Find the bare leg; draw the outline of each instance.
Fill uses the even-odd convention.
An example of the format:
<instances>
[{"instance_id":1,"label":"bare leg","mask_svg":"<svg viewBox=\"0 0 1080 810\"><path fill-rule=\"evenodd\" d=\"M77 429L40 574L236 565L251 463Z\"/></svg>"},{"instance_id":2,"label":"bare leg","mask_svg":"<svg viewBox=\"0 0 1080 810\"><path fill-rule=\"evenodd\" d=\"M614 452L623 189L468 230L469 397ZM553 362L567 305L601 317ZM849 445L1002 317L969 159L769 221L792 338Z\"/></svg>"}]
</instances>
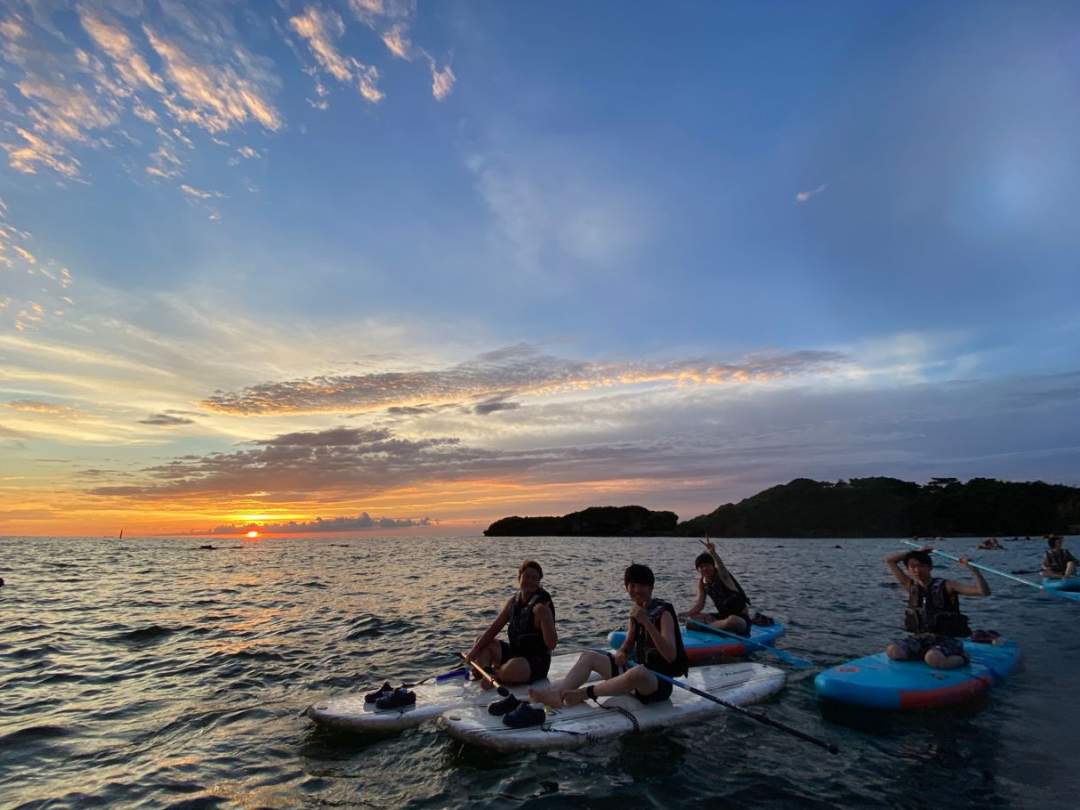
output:
<instances>
[{"instance_id":1,"label":"bare leg","mask_svg":"<svg viewBox=\"0 0 1080 810\"><path fill-rule=\"evenodd\" d=\"M1076 576L1076 563L1071 561L1067 565L1065 570L1064 577L1072 577Z\"/></svg>"},{"instance_id":2,"label":"bare leg","mask_svg":"<svg viewBox=\"0 0 1080 810\"><path fill-rule=\"evenodd\" d=\"M505 684L522 684L530 682L531 678L531 667L529 663L525 658L519 657L514 657L502 664L496 671L496 679Z\"/></svg>"},{"instance_id":3,"label":"bare leg","mask_svg":"<svg viewBox=\"0 0 1080 810\"><path fill-rule=\"evenodd\" d=\"M957 668L966 664L967 662L963 656L959 655L944 656L938 649L930 649L923 658L927 665L936 669L943 669L947 670Z\"/></svg>"},{"instance_id":4,"label":"bare leg","mask_svg":"<svg viewBox=\"0 0 1080 810\"><path fill-rule=\"evenodd\" d=\"M889 659L899 661L908 660L908 657L902 648L895 644L889 644L885 651Z\"/></svg>"},{"instance_id":5,"label":"bare leg","mask_svg":"<svg viewBox=\"0 0 1080 810\"><path fill-rule=\"evenodd\" d=\"M719 629L738 634L745 634L747 627L747 621L741 616L731 615L723 619L712 621L711 625Z\"/></svg>"},{"instance_id":6,"label":"bare leg","mask_svg":"<svg viewBox=\"0 0 1080 810\"><path fill-rule=\"evenodd\" d=\"M658 681L655 675L648 669L641 665L637 665L627 672L594 685L593 690L598 697L626 694L637 691L644 695L652 694L658 687ZM587 698L584 688L562 690L562 701L564 705L569 706L578 705Z\"/></svg>"},{"instance_id":7,"label":"bare leg","mask_svg":"<svg viewBox=\"0 0 1080 810\"><path fill-rule=\"evenodd\" d=\"M561 681L554 682L547 688L531 688L527 691L530 702L543 703L553 708L557 708L563 706L562 693L566 691L575 689L587 681L591 673L596 672L602 678L607 679L611 677L611 659L605 654L593 651L587 651L582 653L571 669Z\"/></svg>"}]
</instances>

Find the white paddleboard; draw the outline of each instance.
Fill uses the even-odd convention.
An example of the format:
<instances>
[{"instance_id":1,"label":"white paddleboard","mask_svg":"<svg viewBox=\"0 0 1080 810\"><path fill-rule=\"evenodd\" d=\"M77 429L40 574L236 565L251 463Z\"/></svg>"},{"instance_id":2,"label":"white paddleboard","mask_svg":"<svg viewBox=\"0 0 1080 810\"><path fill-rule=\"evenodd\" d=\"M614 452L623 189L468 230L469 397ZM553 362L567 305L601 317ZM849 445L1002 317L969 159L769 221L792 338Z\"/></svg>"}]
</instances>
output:
<instances>
[{"instance_id":1,"label":"white paddleboard","mask_svg":"<svg viewBox=\"0 0 1080 810\"><path fill-rule=\"evenodd\" d=\"M570 748L634 731L634 723L615 708L601 708L589 700L577 706L547 710L547 718L542 726L514 729L503 724L502 718L489 715L485 707L465 706L447 711L439 720L439 725L454 737L468 743L504 750ZM785 682L785 671L756 663L744 662L692 668L688 676L679 680L734 705L744 705L762 700L780 690ZM598 699L602 706L619 707L634 715L640 731L686 723L727 711L724 707L676 686L669 700L646 705L628 695Z\"/></svg>"},{"instance_id":2,"label":"white paddleboard","mask_svg":"<svg viewBox=\"0 0 1080 810\"><path fill-rule=\"evenodd\" d=\"M319 725L336 730L363 733L391 732L406 729L436 718L448 710L464 706L477 705L486 715L488 704L502 698L494 689L482 689L479 682L460 676L442 682L422 684L411 689L416 695L416 704L398 709L377 709L374 703L365 703L363 694L335 696L313 704L305 710L305 714ZM561 679L578 659L579 653L552 656L549 679ZM539 680L535 684L508 687L519 699L525 699L529 686L546 687L549 680ZM377 688L376 683L366 691Z\"/></svg>"}]
</instances>

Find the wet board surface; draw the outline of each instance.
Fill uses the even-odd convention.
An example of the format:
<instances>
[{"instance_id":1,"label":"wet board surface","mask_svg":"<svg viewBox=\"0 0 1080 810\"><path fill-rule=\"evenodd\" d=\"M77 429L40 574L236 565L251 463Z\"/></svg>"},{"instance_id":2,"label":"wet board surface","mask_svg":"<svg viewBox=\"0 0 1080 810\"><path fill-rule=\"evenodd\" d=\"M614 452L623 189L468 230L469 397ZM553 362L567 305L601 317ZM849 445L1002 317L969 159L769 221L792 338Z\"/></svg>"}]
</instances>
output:
<instances>
[{"instance_id":1,"label":"wet board surface","mask_svg":"<svg viewBox=\"0 0 1080 810\"><path fill-rule=\"evenodd\" d=\"M891 661L884 652L850 661L819 673L815 679L815 687L821 699L878 709L893 710L925 709L962 703L980 695L992 685L1010 674L1019 663L1020 649L1016 642L1009 641L996 645L965 641L964 646L971 659L971 664L952 670L935 669L920 661Z\"/></svg>"},{"instance_id":2,"label":"wet board surface","mask_svg":"<svg viewBox=\"0 0 1080 810\"><path fill-rule=\"evenodd\" d=\"M468 680L463 675L437 683L428 683L412 687L417 699L414 705L396 709L379 709L363 700L365 693L378 688L379 684L373 683L362 692L332 697L316 702L306 709L305 714L317 724L331 729L360 733L382 733L403 730L436 718L449 709L472 704L481 704L485 712L487 704L501 698L494 689L482 689L479 681ZM552 656L548 679L562 678L579 657L579 653ZM525 698L529 685L508 687L518 698ZM533 685L546 686L550 680L539 680Z\"/></svg>"},{"instance_id":3,"label":"wet board surface","mask_svg":"<svg viewBox=\"0 0 1080 810\"><path fill-rule=\"evenodd\" d=\"M458 740L485 747L504 750L571 748L634 732L634 722L613 707L618 707L632 714L643 731L699 721L707 722L714 715L731 710L676 686L669 700L646 705L629 695L599 698L602 708L589 701L573 707L549 710L544 725L520 729L509 728L500 718L490 715L484 706L470 706L445 712L438 725ZM738 662L696 668L680 680L735 705L744 705L762 700L782 689L786 674L780 669L750 662Z\"/></svg>"},{"instance_id":4,"label":"wet board surface","mask_svg":"<svg viewBox=\"0 0 1080 810\"><path fill-rule=\"evenodd\" d=\"M701 630L683 628L681 630L684 644L689 662L694 665L706 662L719 656L732 657L741 657L753 652L755 648L753 644L748 645L742 641ZM769 627L752 626L750 639L760 644L771 645L785 633L783 624L778 622ZM608 634L608 644L613 649L620 647L625 639L626 631L614 631Z\"/></svg>"}]
</instances>

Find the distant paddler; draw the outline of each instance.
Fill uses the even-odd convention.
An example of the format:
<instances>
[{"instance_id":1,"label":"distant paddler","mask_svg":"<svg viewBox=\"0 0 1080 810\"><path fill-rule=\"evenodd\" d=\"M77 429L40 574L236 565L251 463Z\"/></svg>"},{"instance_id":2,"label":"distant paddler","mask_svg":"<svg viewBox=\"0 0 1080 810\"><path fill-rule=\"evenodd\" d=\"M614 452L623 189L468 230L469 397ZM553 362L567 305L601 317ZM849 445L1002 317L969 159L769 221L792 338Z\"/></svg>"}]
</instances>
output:
<instances>
[{"instance_id":1,"label":"distant paddler","mask_svg":"<svg viewBox=\"0 0 1080 810\"><path fill-rule=\"evenodd\" d=\"M712 541L707 536L701 541L707 550L697 556L694 563L698 576L696 584L697 594L695 603L687 612L680 614L680 618L692 620L743 636L750 636L751 619L748 610L750 601L738 582L720 558ZM712 600L716 612L704 612L706 595Z\"/></svg>"},{"instance_id":2,"label":"distant paddler","mask_svg":"<svg viewBox=\"0 0 1080 810\"><path fill-rule=\"evenodd\" d=\"M552 596L540 584L544 574L539 563L533 560L524 560L518 568L518 590L508 600L492 623L476 641L465 657L485 668L494 668L495 679L504 684L525 684L546 677L551 663L551 654L558 642ZM496 637L505 625L507 629L508 641L499 641Z\"/></svg>"},{"instance_id":3,"label":"distant paddler","mask_svg":"<svg viewBox=\"0 0 1080 810\"><path fill-rule=\"evenodd\" d=\"M979 597L991 595L990 588L980 572L970 564L966 557L959 557L959 564L969 569L976 580L976 585L932 577L932 549L926 547L916 550L902 551L886 556L884 560L891 573L909 595L905 616L905 628L912 634L887 646L886 653L890 659L898 661L922 660L929 666L940 669L953 669L970 662L961 639L971 636L971 630L966 616L959 610L959 595Z\"/></svg>"},{"instance_id":4,"label":"distant paddler","mask_svg":"<svg viewBox=\"0 0 1080 810\"><path fill-rule=\"evenodd\" d=\"M1045 578L1056 579L1070 578L1076 576L1077 560L1068 550L1063 547L1063 537L1059 535L1049 535L1047 538L1049 547L1044 556L1041 566L1041 573Z\"/></svg>"}]
</instances>

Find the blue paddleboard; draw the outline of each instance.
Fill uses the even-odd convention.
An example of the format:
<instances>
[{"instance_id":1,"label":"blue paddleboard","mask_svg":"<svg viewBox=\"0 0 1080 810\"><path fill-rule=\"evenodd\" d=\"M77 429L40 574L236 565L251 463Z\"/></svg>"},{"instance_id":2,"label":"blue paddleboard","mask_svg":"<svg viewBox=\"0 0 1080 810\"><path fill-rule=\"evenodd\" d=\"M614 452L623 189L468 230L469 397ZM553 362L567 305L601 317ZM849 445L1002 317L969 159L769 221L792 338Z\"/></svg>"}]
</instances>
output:
<instances>
[{"instance_id":1,"label":"blue paddleboard","mask_svg":"<svg viewBox=\"0 0 1080 810\"><path fill-rule=\"evenodd\" d=\"M964 702L981 694L990 686L1010 674L1019 663L1020 649L1016 642L1008 641L995 645L965 641L964 646L971 660L971 664L951 670L934 669L921 661L893 661L883 652L850 661L819 673L815 679L815 689L821 699L878 709L905 710L940 707Z\"/></svg>"},{"instance_id":2,"label":"blue paddleboard","mask_svg":"<svg viewBox=\"0 0 1080 810\"><path fill-rule=\"evenodd\" d=\"M1061 578L1044 578L1041 582L1043 589L1063 591L1080 591L1080 576L1075 577Z\"/></svg>"},{"instance_id":3,"label":"blue paddleboard","mask_svg":"<svg viewBox=\"0 0 1080 810\"><path fill-rule=\"evenodd\" d=\"M682 636L688 659L690 664L700 664L719 656L732 657L744 656L754 651L755 644L746 644L742 641L706 631L682 628ZM784 633L784 626L779 622L767 627L752 625L750 639L758 644L771 645ZM614 631L608 634L608 645L614 649L619 648L625 639L625 631Z\"/></svg>"}]
</instances>

